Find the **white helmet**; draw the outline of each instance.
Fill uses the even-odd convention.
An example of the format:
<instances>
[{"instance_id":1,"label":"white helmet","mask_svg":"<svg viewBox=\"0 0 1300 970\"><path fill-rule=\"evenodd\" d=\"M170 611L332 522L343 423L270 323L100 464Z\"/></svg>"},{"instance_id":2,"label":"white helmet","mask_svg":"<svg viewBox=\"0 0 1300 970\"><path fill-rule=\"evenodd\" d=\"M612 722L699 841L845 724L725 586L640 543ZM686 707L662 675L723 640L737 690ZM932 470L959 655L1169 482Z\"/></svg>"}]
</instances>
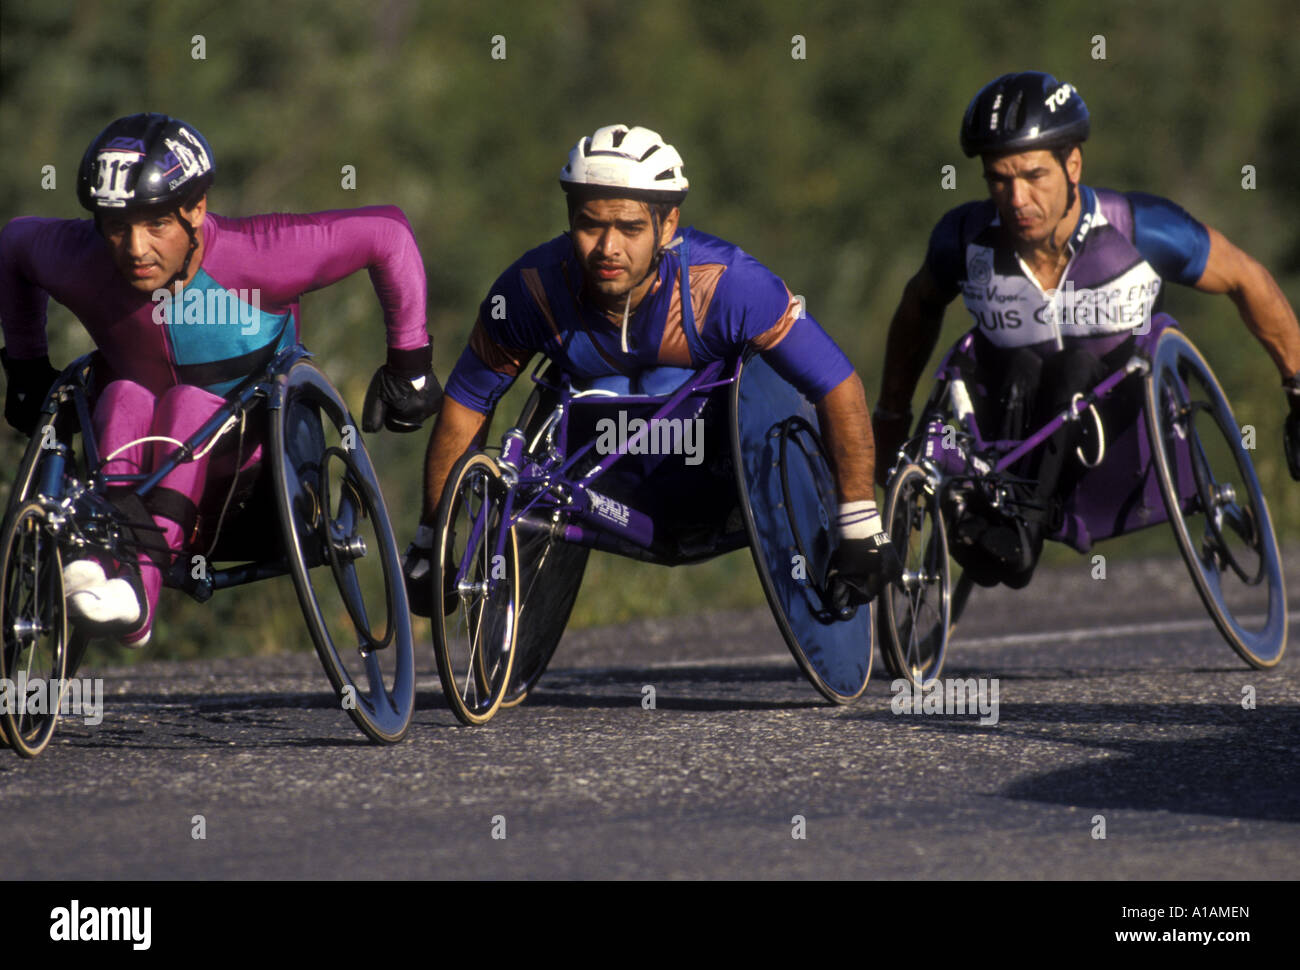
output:
<instances>
[{"instance_id":1,"label":"white helmet","mask_svg":"<svg viewBox=\"0 0 1300 970\"><path fill-rule=\"evenodd\" d=\"M581 139L571 152L560 177L561 186L567 193L585 189L624 190L615 194L652 202L680 203L687 194L689 183L683 171L683 161L679 153L656 132L645 128L614 125L600 128L592 136Z\"/></svg>"}]
</instances>

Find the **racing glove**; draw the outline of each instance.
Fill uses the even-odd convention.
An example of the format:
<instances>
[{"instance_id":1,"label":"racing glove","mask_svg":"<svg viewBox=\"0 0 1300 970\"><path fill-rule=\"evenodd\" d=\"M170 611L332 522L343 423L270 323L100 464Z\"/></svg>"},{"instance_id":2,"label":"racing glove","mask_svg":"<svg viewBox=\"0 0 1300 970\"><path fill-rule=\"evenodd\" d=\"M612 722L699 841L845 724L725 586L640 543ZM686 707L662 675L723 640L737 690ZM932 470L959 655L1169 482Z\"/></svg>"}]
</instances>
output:
<instances>
[{"instance_id":1,"label":"racing glove","mask_svg":"<svg viewBox=\"0 0 1300 970\"><path fill-rule=\"evenodd\" d=\"M1300 371L1282 383L1288 398L1290 410L1284 426L1284 448L1289 472L1293 480L1300 481Z\"/></svg>"},{"instance_id":2,"label":"racing glove","mask_svg":"<svg viewBox=\"0 0 1300 970\"><path fill-rule=\"evenodd\" d=\"M887 485L889 474L893 467L897 453L907 438L912 420L910 409L900 413L887 410L878 404L872 414L872 429L875 446L875 480L882 488Z\"/></svg>"},{"instance_id":3,"label":"racing glove","mask_svg":"<svg viewBox=\"0 0 1300 970\"><path fill-rule=\"evenodd\" d=\"M431 525L419 524L415 537L405 551L403 563L403 575L406 586L410 611L416 615L428 618L433 616L432 564L434 529ZM454 589L447 588L455 574L455 568L446 568L444 573L443 608L444 616L454 612L458 604L458 597Z\"/></svg>"},{"instance_id":4,"label":"racing glove","mask_svg":"<svg viewBox=\"0 0 1300 970\"><path fill-rule=\"evenodd\" d=\"M390 431L402 433L417 431L424 421L439 411L442 398L442 388L432 369L432 349L430 344L411 350L388 349L387 363L377 370L369 385L363 406L362 427L365 432L374 433L385 427Z\"/></svg>"},{"instance_id":5,"label":"racing glove","mask_svg":"<svg viewBox=\"0 0 1300 970\"><path fill-rule=\"evenodd\" d=\"M889 584L901 577L903 566L887 533L881 531L866 539L843 539L832 556L827 576L827 585L832 607L837 610L869 603Z\"/></svg>"},{"instance_id":6,"label":"racing glove","mask_svg":"<svg viewBox=\"0 0 1300 970\"><path fill-rule=\"evenodd\" d=\"M34 433L46 395L50 387L61 373L50 365L48 354L34 359L17 360L10 358L4 349L0 349L0 361L6 374L7 384L4 417L11 426L29 438Z\"/></svg>"},{"instance_id":7,"label":"racing glove","mask_svg":"<svg viewBox=\"0 0 1300 970\"><path fill-rule=\"evenodd\" d=\"M431 572L433 536L433 527L425 524L419 524L414 540L409 544L405 552L403 562L403 575L408 597L410 611L416 615L428 618L432 617Z\"/></svg>"}]
</instances>

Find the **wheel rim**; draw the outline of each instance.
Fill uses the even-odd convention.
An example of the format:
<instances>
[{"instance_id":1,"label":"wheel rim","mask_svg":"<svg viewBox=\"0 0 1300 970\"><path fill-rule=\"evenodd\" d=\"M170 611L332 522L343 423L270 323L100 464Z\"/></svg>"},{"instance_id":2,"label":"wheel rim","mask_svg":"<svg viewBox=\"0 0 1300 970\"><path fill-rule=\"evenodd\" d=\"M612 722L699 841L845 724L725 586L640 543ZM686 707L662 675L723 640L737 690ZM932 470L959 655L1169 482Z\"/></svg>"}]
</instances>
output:
<instances>
[{"instance_id":1,"label":"wheel rim","mask_svg":"<svg viewBox=\"0 0 1300 970\"><path fill-rule=\"evenodd\" d=\"M409 615L395 540L373 469L353 419L324 376L309 364L299 363L289 370L284 398L273 427L278 498L291 571L313 643L344 710L368 737L387 744L401 739L408 729L414 706L414 660Z\"/></svg>"},{"instance_id":2,"label":"wheel rim","mask_svg":"<svg viewBox=\"0 0 1300 970\"><path fill-rule=\"evenodd\" d=\"M1202 600L1225 638L1245 661L1260 668L1275 665L1285 649L1287 620L1280 560L1267 507L1252 464L1241 440L1241 433L1219 385L1194 347L1177 331L1166 331L1159 340L1147 386L1148 431L1162 490L1176 539ZM1262 608L1263 620L1251 620Z\"/></svg>"},{"instance_id":3,"label":"wheel rim","mask_svg":"<svg viewBox=\"0 0 1300 970\"><path fill-rule=\"evenodd\" d=\"M938 507L936 491L925 472L916 465L905 466L890 485L885 512L891 539L902 554L904 569L902 576L888 587L884 601L882 649L891 653L888 665L892 671L916 685L928 685L941 674L951 621L951 582L944 521Z\"/></svg>"},{"instance_id":4,"label":"wheel rim","mask_svg":"<svg viewBox=\"0 0 1300 970\"><path fill-rule=\"evenodd\" d=\"M503 509L506 490L493 461L482 454L469 456L453 477L440 514L440 544L433 577L436 602L442 602L444 590L454 591L455 605L451 613L435 620L435 652L445 697L456 716L466 724L483 724L494 715L502 703L513 667L518 622L518 553L514 530L503 526Z\"/></svg>"},{"instance_id":5,"label":"wheel rim","mask_svg":"<svg viewBox=\"0 0 1300 970\"><path fill-rule=\"evenodd\" d=\"M62 685L66 660L67 631L61 560L57 540L47 525L44 510L34 501L19 506L5 528L0 557L0 626L3 632L3 647L0 651L0 674L15 686L1 718L6 736L15 751L27 757L35 756L48 744L57 723L62 692L55 693L52 683ZM43 680L44 700L41 710L28 710L28 687L37 679Z\"/></svg>"}]
</instances>

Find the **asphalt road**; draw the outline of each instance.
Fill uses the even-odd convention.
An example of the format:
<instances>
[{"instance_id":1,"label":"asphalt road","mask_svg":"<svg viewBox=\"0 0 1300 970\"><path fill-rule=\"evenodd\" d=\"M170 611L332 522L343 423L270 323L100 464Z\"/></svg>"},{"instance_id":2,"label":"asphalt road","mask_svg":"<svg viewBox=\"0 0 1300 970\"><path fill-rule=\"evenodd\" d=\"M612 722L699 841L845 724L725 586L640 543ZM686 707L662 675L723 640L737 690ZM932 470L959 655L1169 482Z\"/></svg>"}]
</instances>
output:
<instances>
[{"instance_id":1,"label":"asphalt road","mask_svg":"<svg viewBox=\"0 0 1300 970\"><path fill-rule=\"evenodd\" d=\"M1295 650L1272 672L1247 669L1210 626L1178 561L1113 564L1104 582L1077 568L1041 573L1026 591L977 591L950 651L946 677L998 678L998 721L981 725L979 715L896 715L887 676L879 663L865 697L845 708L828 705L803 681L766 611L707 615L572 632L530 701L480 729L459 728L443 703L428 646L420 649L419 709L409 739L394 748L369 745L336 706L314 654L82 671L104 677L104 719L97 727L66 719L47 752L31 763L0 751L0 808L6 821L0 866L13 879L662 878L1291 879L1300 859L1300 669ZM655 688L655 709L643 708L643 687ZM1242 707L1244 687L1254 687L1255 708Z\"/></svg>"}]
</instances>

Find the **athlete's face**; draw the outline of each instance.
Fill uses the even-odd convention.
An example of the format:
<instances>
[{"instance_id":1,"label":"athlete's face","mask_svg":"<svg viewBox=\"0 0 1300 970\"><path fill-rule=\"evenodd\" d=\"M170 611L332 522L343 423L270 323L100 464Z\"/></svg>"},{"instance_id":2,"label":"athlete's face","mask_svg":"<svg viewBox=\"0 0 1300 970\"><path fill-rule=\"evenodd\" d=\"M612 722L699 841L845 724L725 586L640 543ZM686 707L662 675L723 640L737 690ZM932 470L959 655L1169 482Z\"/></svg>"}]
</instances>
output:
<instances>
[{"instance_id":1,"label":"athlete's face","mask_svg":"<svg viewBox=\"0 0 1300 970\"><path fill-rule=\"evenodd\" d=\"M1052 237L1067 209L1069 182L1078 183L1081 170L1081 153L1076 147L1069 155L1064 169L1050 150L1038 150L997 157L984 156L984 175L990 194L998 210L1003 226L1021 242L1030 245L1042 244Z\"/></svg>"},{"instance_id":2,"label":"athlete's face","mask_svg":"<svg viewBox=\"0 0 1300 970\"><path fill-rule=\"evenodd\" d=\"M182 267L189 247L189 236L173 212L153 212L101 216L101 228L117 268L131 286L142 292L151 293L165 285ZM207 200L202 198L194 208L180 212L196 229L202 224ZM198 267L202 250L200 234L200 248L191 260L188 275L192 278Z\"/></svg>"},{"instance_id":3,"label":"athlete's face","mask_svg":"<svg viewBox=\"0 0 1300 970\"><path fill-rule=\"evenodd\" d=\"M645 202L629 199L594 199L586 202L574 214L571 236L584 268L588 285L601 302L611 306L617 303L621 306L628 293L634 289L633 301L638 302L652 283L652 279L643 280L658 249L671 240L677 228L679 211L675 208L662 223L658 240L654 236L650 208Z\"/></svg>"}]
</instances>

